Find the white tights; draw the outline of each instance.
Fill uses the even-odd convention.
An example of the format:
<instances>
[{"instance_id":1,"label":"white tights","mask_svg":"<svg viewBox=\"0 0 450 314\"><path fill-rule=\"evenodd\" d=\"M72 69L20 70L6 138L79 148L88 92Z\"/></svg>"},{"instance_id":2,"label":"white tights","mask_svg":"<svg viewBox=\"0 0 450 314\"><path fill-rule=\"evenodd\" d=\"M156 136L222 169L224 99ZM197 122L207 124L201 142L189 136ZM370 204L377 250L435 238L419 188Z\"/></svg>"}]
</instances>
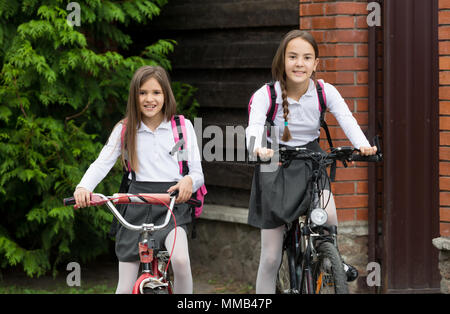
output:
<instances>
[{"instance_id":1,"label":"white tights","mask_svg":"<svg viewBox=\"0 0 450 314\"><path fill-rule=\"evenodd\" d=\"M171 260L171 264L174 275L174 288L173 286L174 293L192 294L193 290L193 283L189 257L187 236L185 231L182 227L177 227L177 237L175 246ZM131 293L138 276L140 261L134 262L119 262L119 279L116 291L116 294L127 294ZM173 244L175 232L174 228L167 236L165 242L165 246L169 253L171 252Z\"/></svg>"},{"instance_id":2,"label":"white tights","mask_svg":"<svg viewBox=\"0 0 450 314\"><path fill-rule=\"evenodd\" d=\"M283 237L285 229L285 225L272 229L261 229L261 253L256 282L256 294L271 294L275 293L275 289L277 274L281 263L282 253ZM328 219L326 223L330 225L337 225L338 221L337 220L336 208L333 196L328 190L323 190L323 199L328 203L325 209L328 215Z\"/></svg>"}]
</instances>

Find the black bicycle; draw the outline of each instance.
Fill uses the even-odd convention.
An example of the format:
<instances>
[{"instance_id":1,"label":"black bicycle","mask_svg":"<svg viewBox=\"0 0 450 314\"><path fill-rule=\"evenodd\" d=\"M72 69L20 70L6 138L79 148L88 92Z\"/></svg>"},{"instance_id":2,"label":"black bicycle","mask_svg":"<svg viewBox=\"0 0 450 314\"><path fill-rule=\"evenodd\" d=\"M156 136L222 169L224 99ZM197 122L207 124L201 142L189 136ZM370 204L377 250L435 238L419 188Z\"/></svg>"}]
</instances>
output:
<instances>
[{"instance_id":1,"label":"black bicycle","mask_svg":"<svg viewBox=\"0 0 450 314\"><path fill-rule=\"evenodd\" d=\"M312 186L309 190L311 202L305 214L287 225L283 243L282 262L277 276L276 293L309 294L329 293L336 294L348 294L347 277L337 245L337 227L325 224L328 216L325 210L327 203L322 196L325 184L322 179L322 173L326 172L327 167L340 160L347 168L347 162L357 161L370 162L378 162L383 160L377 137L374 142L378 149L377 154L369 156L361 156L358 149L347 146L332 148L329 153L316 152L303 147L295 147L283 146L275 152L274 158L279 160L280 166L288 167L292 160L307 160L312 161L312 175L309 182ZM270 161L262 161L258 158L256 162L262 164Z\"/></svg>"},{"instance_id":2,"label":"black bicycle","mask_svg":"<svg viewBox=\"0 0 450 314\"><path fill-rule=\"evenodd\" d=\"M277 293L285 293L316 294L323 293L344 294L348 293L347 278L337 244L337 227L325 224L328 218L325 208L329 200L325 201L322 196L325 185L322 181L322 173L326 171L327 167L340 160L346 168L346 162L358 161L371 162L383 161L377 137L375 143L378 149L377 154L369 156L361 156L358 149L347 146L332 148L329 153L316 152L300 147L292 147L284 146L279 149L279 155L282 166L288 166L293 159L312 161L311 194L311 203L304 216L287 225L283 246L283 257L277 280Z\"/></svg>"}]
</instances>

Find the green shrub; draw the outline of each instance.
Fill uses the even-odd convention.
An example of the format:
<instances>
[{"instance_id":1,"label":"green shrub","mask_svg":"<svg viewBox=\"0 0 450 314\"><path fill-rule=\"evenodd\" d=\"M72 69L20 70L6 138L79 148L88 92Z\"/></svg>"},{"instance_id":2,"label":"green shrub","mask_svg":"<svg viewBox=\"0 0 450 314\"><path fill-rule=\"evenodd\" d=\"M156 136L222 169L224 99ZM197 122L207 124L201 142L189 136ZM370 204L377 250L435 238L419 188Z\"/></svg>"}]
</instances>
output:
<instances>
[{"instance_id":1,"label":"green shrub","mask_svg":"<svg viewBox=\"0 0 450 314\"><path fill-rule=\"evenodd\" d=\"M109 240L107 235L112 216L105 208L91 208L74 212L72 207L62 207L62 199L72 195L74 189L88 167L96 158L114 125L124 115L128 94L129 82L135 70L143 65L160 65L170 70L168 55L174 48L175 42L171 40L160 40L148 46L136 56L123 57L118 51L128 48L132 42L130 35L126 33L126 27L131 22L144 24L160 13L161 8L167 1L160 0L144 1L79 1L81 9L81 26L70 26L67 22L67 1L53 0L42 1L30 0L13 1L0 0L0 216L0 268L21 264L29 276L39 276L51 270L55 271L59 264L69 261L85 262L93 259L108 250ZM174 81L174 90L183 112L192 118L195 114L198 104L193 97L194 87ZM104 181L95 190L108 195L117 191L121 175L120 166L118 162Z\"/></svg>"}]
</instances>

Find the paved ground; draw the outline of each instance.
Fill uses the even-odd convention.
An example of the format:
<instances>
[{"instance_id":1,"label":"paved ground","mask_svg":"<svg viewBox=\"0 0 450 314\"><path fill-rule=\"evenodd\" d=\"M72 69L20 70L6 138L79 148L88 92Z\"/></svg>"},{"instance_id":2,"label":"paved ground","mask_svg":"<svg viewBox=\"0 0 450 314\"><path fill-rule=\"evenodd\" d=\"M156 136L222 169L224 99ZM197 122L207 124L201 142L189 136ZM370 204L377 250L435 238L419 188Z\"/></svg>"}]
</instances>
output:
<instances>
[{"instance_id":1,"label":"paved ground","mask_svg":"<svg viewBox=\"0 0 450 314\"><path fill-rule=\"evenodd\" d=\"M117 263L108 262L101 264L91 264L81 268L81 288L74 287L69 291L66 282L66 277L70 272L61 270L55 279L51 275L43 276L36 278L30 278L23 272L19 270L13 271L2 271L2 275L0 281L0 293L44 293L48 292L53 293L114 293L117 282ZM194 294L231 294L254 293L254 288L247 283L234 281L215 274L209 273L206 269L202 269L193 265Z\"/></svg>"}]
</instances>

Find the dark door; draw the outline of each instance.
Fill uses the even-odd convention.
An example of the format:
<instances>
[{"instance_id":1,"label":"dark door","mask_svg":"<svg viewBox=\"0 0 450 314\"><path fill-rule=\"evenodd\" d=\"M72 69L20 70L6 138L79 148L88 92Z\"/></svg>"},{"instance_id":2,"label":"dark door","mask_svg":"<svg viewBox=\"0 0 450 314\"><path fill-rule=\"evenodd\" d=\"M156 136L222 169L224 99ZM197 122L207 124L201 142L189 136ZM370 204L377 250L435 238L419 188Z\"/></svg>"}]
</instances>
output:
<instances>
[{"instance_id":1,"label":"dark door","mask_svg":"<svg viewBox=\"0 0 450 314\"><path fill-rule=\"evenodd\" d=\"M383 260L383 290L388 293L403 292L438 292L440 279L438 268L438 252L432 245L432 238L439 237L439 218L438 153L439 141L438 118L438 0L397 0L384 2L384 152L385 156L384 171Z\"/></svg>"}]
</instances>

